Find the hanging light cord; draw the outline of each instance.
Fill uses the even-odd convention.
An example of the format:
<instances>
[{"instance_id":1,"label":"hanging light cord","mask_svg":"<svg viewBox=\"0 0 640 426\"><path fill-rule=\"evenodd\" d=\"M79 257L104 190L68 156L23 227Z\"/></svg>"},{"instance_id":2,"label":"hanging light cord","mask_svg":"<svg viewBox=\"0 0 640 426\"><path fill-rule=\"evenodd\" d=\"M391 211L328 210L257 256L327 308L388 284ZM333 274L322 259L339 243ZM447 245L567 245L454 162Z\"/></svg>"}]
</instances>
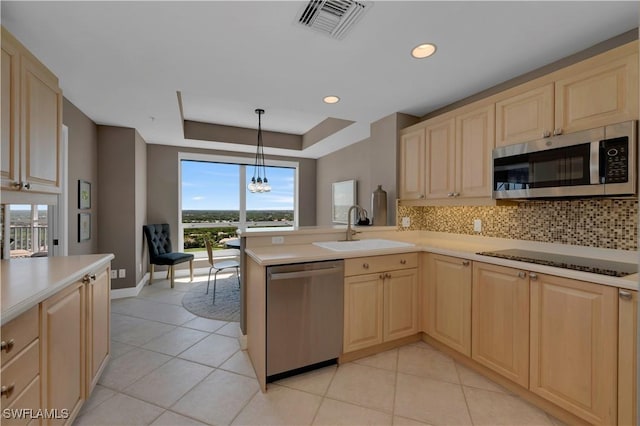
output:
<instances>
[{"instance_id":1,"label":"hanging light cord","mask_svg":"<svg viewBox=\"0 0 640 426\"><path fill-rule=\"evenodd\" d=\"M255 111L258 115L259 120L256 152L254 168L254 173L250 183L248 186L248 190L253 193L256 192L270 192L271 188L266 175L266 166L264 156L264 147L261 126L261 116L265 111L262 109L256 109ZM264 174L264 179L262 179L262 174Z\"/></svg>"}]
</instances>

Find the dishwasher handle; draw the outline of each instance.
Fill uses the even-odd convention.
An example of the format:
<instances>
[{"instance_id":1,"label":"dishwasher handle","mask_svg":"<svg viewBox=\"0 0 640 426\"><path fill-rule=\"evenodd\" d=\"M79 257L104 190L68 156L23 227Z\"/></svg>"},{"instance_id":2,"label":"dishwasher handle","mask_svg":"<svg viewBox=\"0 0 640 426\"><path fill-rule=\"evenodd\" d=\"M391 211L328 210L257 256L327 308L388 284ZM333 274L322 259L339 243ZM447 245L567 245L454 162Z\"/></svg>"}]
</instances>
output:
<instances>
[{"instance_id":1,"label":"dishwasher handle","mask_svg":"<svg viewBox=\"0 0 640 426\"><path fill-rule=\"evenodd\" d=\"M334 266L334 267L319 269L299 271L288 272L278 273L269 273L269 278L271 281L289 279L307 278L320 276L338 273L342 268L338 266Z\"/></svg>"}]
</instances>

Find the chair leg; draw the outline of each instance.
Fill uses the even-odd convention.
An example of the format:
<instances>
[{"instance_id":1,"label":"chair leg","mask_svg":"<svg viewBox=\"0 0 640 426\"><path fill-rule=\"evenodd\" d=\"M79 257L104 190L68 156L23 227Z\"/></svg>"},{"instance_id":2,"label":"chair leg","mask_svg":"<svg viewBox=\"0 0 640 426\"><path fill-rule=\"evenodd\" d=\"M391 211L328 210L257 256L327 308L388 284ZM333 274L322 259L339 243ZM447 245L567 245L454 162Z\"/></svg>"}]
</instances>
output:
<instances>
[{"instance_id":1,"label":"chair leg","mask_svg":"<svg viewBox=\"0 0 640 426\"><path fill-rule=\"evenodd\" d=\"M214 275L214 281L213 298L213 302L211 303L215 304L216 291L217 277L217 273L220 271L218 270L217 269Z\"/></svg>"},{"instance_id":2,"label":"chair leg","mask_svg":"<svg viewBox=\"0 0 640 426\"><path fill-rule=\"evenodd\" d=\"M240 280L239 269L238 267L234 268L236 269L237 278L238 282L238 288L240 288Z\"/></svg>"},{"instance_id":3,"label":"chair leg","mask_svg":"<svg viewBox=\"0 0 640 426\"><path fill-rule=\"evenodd\" d=\"M173 266L168 266L166 279L169 279L170 277L171 271L172 273Z\"/></svg>"},{"instance_id":4,"label":"chair leg","mask_svg":"<svg viewBox=\"0 0 640 426\"><path fill-rule=\"evenodd\" d=\"M210 281L211 272L213 268L213 266L211 266L209 271L208 278L206 293L204 294L208 294L209 287Z\"/></svg>"},{"instance_id":5,"label":"chair leg","mask_svg":"<svg viewBox=\"0 0 640 426\"><path fill-rule=\"evenodd\" d=\"M150 264L150 277L149 284L150 286L153 282L154 265L155 264Z\"/></svg>"},{"instance_id":6,"label":"chair leg","mask_svg":"<svg viewBox=\"0 0 640 426\"><path fill-rule=\"evenodd\" d=\"M174 288L174 284L175 270L173 266L172 265L170 270L171 274L171 288Z\"/></svg>"},{"instance_id":7,"label":"chair leg","mask_svg":"<svg viewBox=\"0 0 640 426\"><path fill-rule=\"evenodd\" d=\"M193 260L190 260L190 281L193 281Z\"/></svg>"}]
</instances>

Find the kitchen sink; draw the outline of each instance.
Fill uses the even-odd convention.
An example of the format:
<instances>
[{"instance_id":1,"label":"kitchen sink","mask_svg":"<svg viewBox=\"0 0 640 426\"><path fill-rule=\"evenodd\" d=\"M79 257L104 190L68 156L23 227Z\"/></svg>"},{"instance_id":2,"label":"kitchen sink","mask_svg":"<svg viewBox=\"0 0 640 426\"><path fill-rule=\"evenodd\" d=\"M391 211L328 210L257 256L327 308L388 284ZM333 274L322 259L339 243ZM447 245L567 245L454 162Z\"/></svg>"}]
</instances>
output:
<instances>
[{"instance_id":1,"label":"kitchen sink","mask_svg":"<svg viewBox=\"0 0 640 426\"><path fill-rule=\"evenodd\" d=\"M352 251L373 250L395 248L409 247L414 246L414 244L390 240L380 239L363 239L365 240L341 241L312 242L312 244L317 246L335 251L343 252Z\"/></svg>"}]
</instances>

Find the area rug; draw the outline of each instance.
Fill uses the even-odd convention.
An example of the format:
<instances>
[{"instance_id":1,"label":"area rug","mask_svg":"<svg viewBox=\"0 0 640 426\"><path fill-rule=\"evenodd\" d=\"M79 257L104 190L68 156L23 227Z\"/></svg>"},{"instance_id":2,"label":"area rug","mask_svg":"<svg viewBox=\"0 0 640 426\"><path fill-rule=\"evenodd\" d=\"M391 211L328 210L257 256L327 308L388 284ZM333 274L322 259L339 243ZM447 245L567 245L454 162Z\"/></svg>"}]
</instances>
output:
<instances>
[{"instance_id":1,"label":"area rug","mask_svg":"<svg viewBox=\"0 0 640 426\"><path fill-rule=\"evenodd\" d=\"M195 315L206 318L224 321L240 321L240 291L235 274L227 278L218 278L217 283L215 304L212 303L213 294L213 276L212 278L208 294L205 294L207 282L195 286L186 293L182 300L183 307Z\"/></svg>"}]
</instances>

